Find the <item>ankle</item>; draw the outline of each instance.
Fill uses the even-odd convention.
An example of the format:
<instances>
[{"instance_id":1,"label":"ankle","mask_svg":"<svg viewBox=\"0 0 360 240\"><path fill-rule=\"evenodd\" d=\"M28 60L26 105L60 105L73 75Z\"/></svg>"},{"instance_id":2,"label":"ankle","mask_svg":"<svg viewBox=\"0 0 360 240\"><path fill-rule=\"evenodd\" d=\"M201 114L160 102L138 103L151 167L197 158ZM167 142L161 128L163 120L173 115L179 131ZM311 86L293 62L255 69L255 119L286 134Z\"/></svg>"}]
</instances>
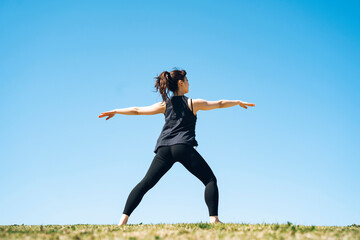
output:
<instances>
[{"instance_id":1,"label":"ankle","mask_svg":"<svg viewBox=\"0 0 360 240\"><path fill-rule=\"evenodd\" d=\"M128 220L129 216L125 214L124 213L121 217L121 218L118 225L126 225Z\"/></svg>"}]
</instances>

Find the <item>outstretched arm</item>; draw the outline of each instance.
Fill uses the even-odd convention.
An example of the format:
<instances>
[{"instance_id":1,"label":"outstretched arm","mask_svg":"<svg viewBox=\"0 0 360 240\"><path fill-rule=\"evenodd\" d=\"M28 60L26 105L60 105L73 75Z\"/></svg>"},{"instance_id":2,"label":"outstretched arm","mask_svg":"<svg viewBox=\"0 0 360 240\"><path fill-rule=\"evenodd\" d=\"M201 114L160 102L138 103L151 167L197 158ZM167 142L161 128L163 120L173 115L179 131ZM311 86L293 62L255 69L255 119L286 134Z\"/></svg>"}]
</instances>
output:
<instances>
[{"instance_id":1,"label":"outstretched arm","mask_svg":"<svg viewBox=\"0 0 360 240\"><path fill-rule=\"evenodd\" d=\"M111 118L116 114L133 115L137 115L137 113L135 107L130 107L128 108L116 109L109 111L100 113L102 114L98 116L99 118L106 117L107 117L106 120L110 119Z\"/></svg>"},{"instance_id":2,"label":"outstretched arm","mask_svg":"<svg viewBox=\"0 0 360 240\"><path fill-rule=\"evenodd\" d=\"M220 108L225 108L234 106L239 105L244 108L247 109L247 106L255 106L255 104L253 103L249 103L238 100L220 100L221 104L220 103Z\"/></svg>"},{"instance_id":3,"label":"outstretched arm","mask_svg":"<svg viewBox=\"0 0 360 240\"><path fill-rule=\"evenodd\" d=\"M152 115L160 113L164 113L164 110L165 104L161 102L159 102L150 106L142 107L132 107L119 109L115 109L111 111L101 113L101 115L99 115L99 118L107 116L109 117L105 119L107 120L111 118L116 114L133 115Z\"/></svg>"},{"instance_id":4,"label":"outstretched arm","mask_svg":"<svg viewBox=\"0 0 360 240\"><path fill-rule=\"evenodd\" d=\"M247 106L255 106L255 104L251 103L244 102L239 100L224 100L212 101L208 101L201 99L194 99L193 104L194 102L194 108L197 110L210 110L220 108L226 108L238 105L247 109Z\"/></svg>"},{"instance_id":5,"label":"outstretched arm","mask_svg":"<svg viewBox=\"0 0 360 240\"><path fill-rule=\"evenodd\" d=\"M239 105L241 101L239 100L220 100L220 103L219 108L226 108L234 106Z\"/></svg>"}]
</instances>

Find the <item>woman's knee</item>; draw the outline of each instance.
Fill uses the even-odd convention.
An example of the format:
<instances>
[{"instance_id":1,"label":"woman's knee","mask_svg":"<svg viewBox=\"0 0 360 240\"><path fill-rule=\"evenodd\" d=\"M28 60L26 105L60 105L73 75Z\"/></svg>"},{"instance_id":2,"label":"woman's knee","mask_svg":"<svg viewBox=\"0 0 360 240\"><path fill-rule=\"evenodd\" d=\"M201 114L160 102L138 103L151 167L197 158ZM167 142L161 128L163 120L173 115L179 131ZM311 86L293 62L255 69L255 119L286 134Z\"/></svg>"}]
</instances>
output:
<instances>
[{"instance_id":1,"label":"woman's knee","mask_svg":"<svg viewBox=\"0 0 360 240\"><path fill-rule=\"evenodd\" d=\"M134 189L135 189L140 192L144 194L153 187L153 184L149 181L146 179L141 180L137 185L136 185Z\"/></svg>"},{"instance_id":2,"label":"woman's knee","mask_svg":"<svg viewBox=\"0 0 360 240\"><path fill-rule=\"evenodd\" d=\"M216 179L215 175L212 175L205 183L205 185L207 185L211 183L213 184L217 184L217 177Z\"/></svg>"}]
</instances>

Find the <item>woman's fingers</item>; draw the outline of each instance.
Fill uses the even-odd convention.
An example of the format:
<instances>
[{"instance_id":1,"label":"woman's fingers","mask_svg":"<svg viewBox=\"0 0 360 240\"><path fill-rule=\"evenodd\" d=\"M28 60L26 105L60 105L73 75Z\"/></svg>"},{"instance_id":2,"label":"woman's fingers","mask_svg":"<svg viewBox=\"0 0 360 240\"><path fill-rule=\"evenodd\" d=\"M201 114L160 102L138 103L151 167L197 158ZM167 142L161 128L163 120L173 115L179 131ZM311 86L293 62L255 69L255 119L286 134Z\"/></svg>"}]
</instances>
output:
<instances>
[{"instance_id":1,"label":"woman's fingers","mask_svg":"<svg viewBox=\"0 0 360 240\"><path fill-rule=\"evenodd\" d=\"M246 109L248 108L245 106L255 106L255 104L253 103L242 102L241 104L240 102L240 106Z\"/></svg>"},{"instance_id":2,"label":"woman's fingers","mask_svg":"<svg viewBox=\"0 0 360 240\"><path fill-rule=\"evenodd\" d=\"M107 117L106 120L107 120L113 117L115 114L110 112L105 112L107 113L103 113L103 114L99 116L99 118L103 117Z\"/></svg>"},{"instance_id":3,"label":"woman's fingers","mask_svg":"<svg viewBox=\"0 0 360 240\"><path fill-rule=\"evenodd\" d=\"M100 118L104 117L109 116L106 120L107 120L112 117L114 116L114 114L110 112L104 112L103 114L102 112L100 116L99 114L99 118Z\"/></svg>"},{"instance_id":4,"label":"woman's fingers","mask_svg":"<svg viewBox=\"0 0 360 240\"><path fill-rule=\"evenodd\" d=\"M256 104L252 103L243 102L242 105L247 106L256 106L254 105Z\"/></svg>"}]
</instances>

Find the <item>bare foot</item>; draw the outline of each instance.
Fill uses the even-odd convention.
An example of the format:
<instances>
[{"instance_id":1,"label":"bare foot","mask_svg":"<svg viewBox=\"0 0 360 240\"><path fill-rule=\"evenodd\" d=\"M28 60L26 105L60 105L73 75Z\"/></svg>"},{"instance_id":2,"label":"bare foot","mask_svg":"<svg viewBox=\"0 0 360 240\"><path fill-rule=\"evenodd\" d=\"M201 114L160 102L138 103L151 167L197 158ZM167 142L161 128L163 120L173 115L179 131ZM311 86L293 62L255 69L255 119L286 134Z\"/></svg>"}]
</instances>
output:
<instances>
[{"instance_id":1,"label":"bare foot","mask_svg":"<svg viewBox=\"0 0 360 240\"><path fill-rule=\"evenodd\" d=\"M121 226L122 225L126 225L128 220L129 216L125 214L123 214L120 220L118 225Z\"/></svg>"},{"instance_id":2,"label":"bare foot","mask_svg":"<svg viewBox=\"0 0 360 240\"><path fill-rule=\"evenodd\" d=\"M218 216L210 216L210 223L224 223L222 222L218 219Z\"/></svg>"}]
</instances>

